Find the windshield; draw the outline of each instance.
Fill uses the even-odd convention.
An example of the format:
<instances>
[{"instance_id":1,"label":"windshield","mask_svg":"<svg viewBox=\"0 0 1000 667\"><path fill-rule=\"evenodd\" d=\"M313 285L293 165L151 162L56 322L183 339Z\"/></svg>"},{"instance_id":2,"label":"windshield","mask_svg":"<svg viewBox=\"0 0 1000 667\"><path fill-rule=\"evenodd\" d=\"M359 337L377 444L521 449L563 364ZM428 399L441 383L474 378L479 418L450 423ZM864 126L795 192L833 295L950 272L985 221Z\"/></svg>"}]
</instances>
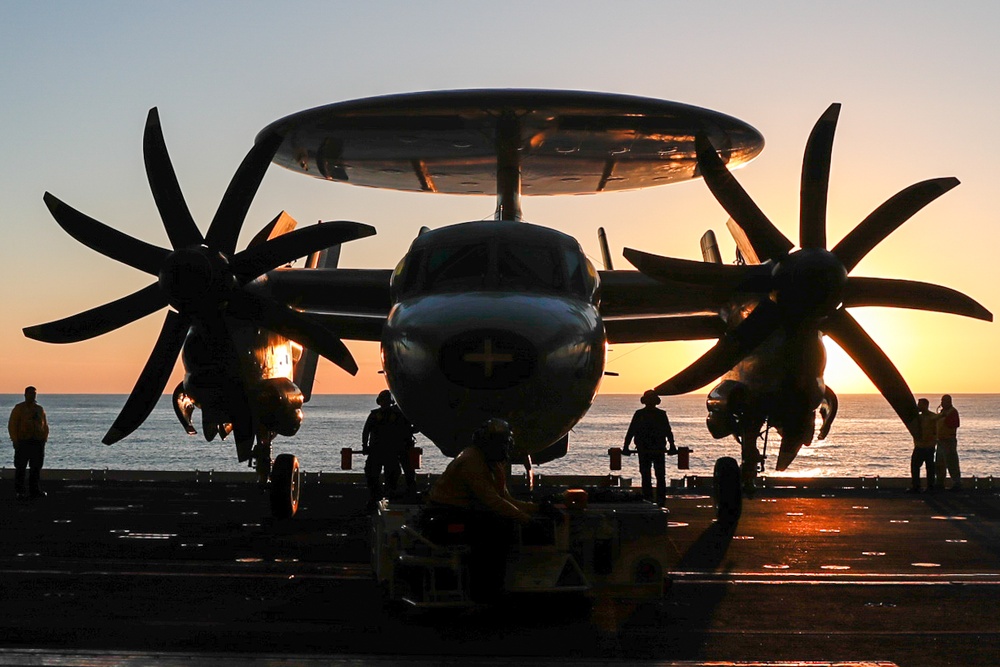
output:
<instances>
[{"instance_id":1,"label":"windshield","mask_svg":"<svg viewBox=\"0 0 1000 667\"><path fill-rule=\"evenodd\" d=\"M488 270L488 249L485 243L433 248L428 253L424 286L431 289L478 289L483 287Z\"/></svg>"},{"instance_id":2,"label":"windshield","mask_svg":"<svg viewBox=\"0 0 1000 667\"><path fill-rule=\"evenodd\" d=\"M513 289L555 291L563 289L565 282L560 257L556 248L549 246L515 245L502 244L499 248L498 261L499 287L503 289Z\"/></svg>"}]
</instances>

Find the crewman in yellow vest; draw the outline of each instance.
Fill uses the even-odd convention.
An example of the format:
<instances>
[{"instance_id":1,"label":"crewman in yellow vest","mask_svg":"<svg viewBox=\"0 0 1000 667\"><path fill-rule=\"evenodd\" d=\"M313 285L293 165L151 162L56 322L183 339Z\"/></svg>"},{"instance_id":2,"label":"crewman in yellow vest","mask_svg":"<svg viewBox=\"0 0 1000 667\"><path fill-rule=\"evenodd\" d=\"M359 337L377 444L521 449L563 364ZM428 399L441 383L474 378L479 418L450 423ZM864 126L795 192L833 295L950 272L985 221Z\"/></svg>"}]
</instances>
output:
<instances>
[{"instance_id":1,"label":"crewman in yellow vest","mask_svg":"<svg viewBox=\"0 0 1000 667\"><path fill-rule=\"evenodd\" d=\"M9 417L8 430L14 449L15 481L15 490L17 499L35 498L47 495L40 488L40 474L44 461L44 452L49 432L45 411L36 401L36 387L27 386L24 393L25 400L14 407ZM25 488L25 472L30 463L30 469L27 494Z\"/></svg>"}]
</instances>

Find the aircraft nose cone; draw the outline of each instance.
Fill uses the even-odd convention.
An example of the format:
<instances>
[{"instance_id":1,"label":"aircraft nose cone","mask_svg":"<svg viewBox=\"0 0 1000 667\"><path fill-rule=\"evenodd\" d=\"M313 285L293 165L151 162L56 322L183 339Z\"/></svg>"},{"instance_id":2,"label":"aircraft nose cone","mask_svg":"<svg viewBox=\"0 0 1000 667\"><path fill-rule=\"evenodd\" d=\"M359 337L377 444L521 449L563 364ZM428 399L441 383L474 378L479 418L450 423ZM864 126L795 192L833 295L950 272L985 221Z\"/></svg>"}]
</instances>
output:
<instances>
[{"instance_id":1,"label":"aircraft nose cone","mask_svg":"<svg viewBox=\"0 0 1000 667\"><path fill-rule=\"evenodd\" d=\"M460 334L446 341L441 347L440 362L442 371L451 382L470 389L506 389L526 381L534 372L538 355L533 345L525 338L512 332L499 330L480 330Z\"/></svg>"}]
</instances>

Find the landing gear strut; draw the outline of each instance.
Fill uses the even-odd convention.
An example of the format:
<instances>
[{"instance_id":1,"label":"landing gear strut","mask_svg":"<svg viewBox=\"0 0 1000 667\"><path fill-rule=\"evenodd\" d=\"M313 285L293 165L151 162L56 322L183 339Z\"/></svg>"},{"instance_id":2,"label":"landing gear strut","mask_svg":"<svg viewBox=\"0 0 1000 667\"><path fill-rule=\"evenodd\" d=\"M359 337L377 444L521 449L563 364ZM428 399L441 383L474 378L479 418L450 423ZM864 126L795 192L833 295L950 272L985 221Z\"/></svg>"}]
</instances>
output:
<instances>
[{"instance_id":1,"label":"landing gear strut","mask_svg":"<svg viewBox=\"0 0 1000 667\"><path fill-rule=\"evenodd\" d=\"M732 526L736 524L742 513L742 490L740 465L733 457L722 457L716 461L713 478L713 494L715 502L717 521L721 524Z\"/></svg>"},{"instance_id":2,"label":"landing gear strut","mask_svg":"<svg viewBox=\"0 0 1000 667\"><path fill-rule=\"evenodd\" d=\"M278 519L291 518L297 512L299 504L299 463L296 457L290 454L281 454L275 460L271 469L270 500L272 515Z\"/></svg>"}]
</instances>

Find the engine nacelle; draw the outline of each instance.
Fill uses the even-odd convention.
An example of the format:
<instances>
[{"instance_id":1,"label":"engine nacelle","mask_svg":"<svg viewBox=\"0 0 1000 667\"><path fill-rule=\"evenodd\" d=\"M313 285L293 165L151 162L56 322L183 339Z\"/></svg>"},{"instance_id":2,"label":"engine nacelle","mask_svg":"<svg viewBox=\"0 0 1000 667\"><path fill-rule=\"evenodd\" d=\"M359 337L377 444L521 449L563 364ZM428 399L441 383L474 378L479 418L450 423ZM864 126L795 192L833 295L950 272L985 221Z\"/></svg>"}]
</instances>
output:
<instances>
[{"instance_id":1,"label":"engine nacelle","mask_svg":"<svg viewBox=\"0 0 1000 667\"><path fill-rule=\"evenodd\" d=\"M302 406L305 401L304 393L293 380L294 365L302 356L302 352L287 339L275 333L230 321L220 334L195 325L190 329L182 353L186 372L184 380L174 393L174 408L179 420L189 433L196 433L190 418L195 407L202 409L205 439L210 441L220 433L223 437L236 428L235 423L243 413L247 434L269 442L276 434L288 437L296 434L303 420ZM249 458L252 441L236 444L241 462Z\"/></svg>"},{"instance_id":2,"label":"engine nacelle","mask_svg":"<svg viewBox=\"0 0 1000 667\"><path fill-rule=\"evenodd\" d=\"M746 385L734 380L724 380L709 393L707 400L708 415L706 419L708 430L715 439L720 439L733 434L738 427L739 421L747 406L747 395L748 389Z\"/></svg>"},{"instance_id":3,"label":"engine nacelle","mask_svg":"<svg viewBox=\"0 0 1000 667\"><path fill-rule=\"evenodd\" d=\"M301 408L304 402L303 395L295 383L285 377L264 379L257 388L256 406L262 427L269 431L288 437L295 435L302 423L303 415Z\"/></svg>"}]
</instances>

